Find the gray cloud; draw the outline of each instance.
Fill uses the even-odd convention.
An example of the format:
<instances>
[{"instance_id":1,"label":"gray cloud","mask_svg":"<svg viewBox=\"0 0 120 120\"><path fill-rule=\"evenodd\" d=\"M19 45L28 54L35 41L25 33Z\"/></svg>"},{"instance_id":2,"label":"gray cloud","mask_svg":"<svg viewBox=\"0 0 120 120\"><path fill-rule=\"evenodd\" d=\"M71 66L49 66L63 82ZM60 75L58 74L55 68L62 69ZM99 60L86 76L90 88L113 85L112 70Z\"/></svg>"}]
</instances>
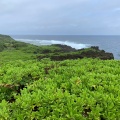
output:
<instances>
[{"instance_id":1,"label":"gray cloud","mask_svg":"<svg viewBox=\"0 0 120 120\"><path fill-rule=\"evenodd\" d=\"M0 33L7 34L92 34L116 34L120 35L120 1L118 0L91 0L43 0L22 0L18 1L14 0L1 0L0 3Z\"/></svg>"}]
</instances>

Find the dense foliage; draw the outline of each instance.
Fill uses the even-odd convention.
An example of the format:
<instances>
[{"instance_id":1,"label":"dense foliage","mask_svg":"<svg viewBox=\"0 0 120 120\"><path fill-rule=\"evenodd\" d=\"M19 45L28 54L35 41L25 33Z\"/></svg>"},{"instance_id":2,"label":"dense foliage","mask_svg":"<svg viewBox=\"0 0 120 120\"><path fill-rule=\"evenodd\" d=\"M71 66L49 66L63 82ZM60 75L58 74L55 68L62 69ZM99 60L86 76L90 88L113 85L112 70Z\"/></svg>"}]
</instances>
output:
<instances>
[{"instance_id":1,"label":"dense foliage","mask_svg":"<svg viewBox=\"0 0 120 120\"><path fill-rule=\"evenodd\" d=\"M120 120L120 66L120 61L114 60L104 60L88 58L80 59L76 59L76 58L80 53L89 54L90 51L94 52L98 54L100 52L95 49L88 48L81 51L76 51L67 46L56 45L46 46L36 46L21 42L15 41L9 36L4 35L0 35L0 120L63 120ZM57 57L64 57L63 61L51 61L50 58ZM65 60L68 56L76 57L75 60ZM66 50L69 53L65 53ZM106 53L103 50L102 53Z\"/></svg>"},{"instance_id":2,"label":"dense foliage","mask_svg":"<svg viewBox=\"0 0 120 120\"><path fill-rule=\"evenodd\" d=\"M67 60L59 62L51 61L48 59L44 59L40 61L32 60L25 61L19 60L7 63L0 66L0 109L0 116L1 120L44 120L58 120L56 119L65 120L119 120L120 116L120 83L119 85L120 77L120 62L113 60L108 60L104 61L97 59Z\"/></svg>"}]
</instances>

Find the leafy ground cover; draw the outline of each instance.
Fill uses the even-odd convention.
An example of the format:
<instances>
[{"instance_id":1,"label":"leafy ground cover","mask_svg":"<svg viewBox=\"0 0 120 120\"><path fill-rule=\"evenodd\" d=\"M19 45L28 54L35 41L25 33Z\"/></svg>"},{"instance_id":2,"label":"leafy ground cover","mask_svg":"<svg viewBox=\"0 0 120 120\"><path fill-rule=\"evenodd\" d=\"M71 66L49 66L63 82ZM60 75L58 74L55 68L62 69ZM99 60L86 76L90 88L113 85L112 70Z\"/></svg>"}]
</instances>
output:
<instances>
[{"instance_id":1,"label":"leafy ground cover","mask_svg":"<svg viewBox=\"0 0 120 120\"><path fill-rule=\"evenodd\" d=\"M46 46L36 46L21 42L15 41L8 36L4 35L0 35L0 98L0 120L63 120L120 120L120 66L120 60L101 60L97 58L95 59L89 58L70 60L56 61L50 60L51 57L58 56L63 56L64 58L68 55L72 56L84 53L85 55L91 51L99 54L98 48L90 49L92 48L85 49L81 52L71 48L67 46L56 45ZM39 56L41 59L37 60ZM106 51L101 51L104 53ZM67 53L64 52L67 51Z\"/></svg>"},{"instance_id":2,"label":"leafy ground cover","mask_svg":"<svg viewBox=\"0 0 120 120\"><path fill-rule=\"evenodd\" d=\"M120 84L119 86L120 78L120 62L116 60L105 60L105 61L97 59L90 59L85 59L59 61L52 61L48 59L44 59L40 61L32 60L25 61L19 60L11 62L4 64L0 67L0 108L0 118L4 120L4 119L9 120L9 119L13 120L17 119L18 120L26 119L27 120L58 120L56 119L65 120L108 120L119 120L120 116Z\"/></svg>"}]
</instances>

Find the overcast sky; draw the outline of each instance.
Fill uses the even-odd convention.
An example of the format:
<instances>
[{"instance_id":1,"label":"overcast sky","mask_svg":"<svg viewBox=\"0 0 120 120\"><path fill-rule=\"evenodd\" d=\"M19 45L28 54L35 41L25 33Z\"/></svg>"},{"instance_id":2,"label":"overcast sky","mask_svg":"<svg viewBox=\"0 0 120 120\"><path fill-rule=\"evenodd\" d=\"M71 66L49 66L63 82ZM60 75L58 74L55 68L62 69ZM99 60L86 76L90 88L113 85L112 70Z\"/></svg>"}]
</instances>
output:
<instances>
[{"instance_id":1,"label":"overcast sky","mask_svg":"<svg viewBox=\"0 0 120 120\"><path fill-rule=\"evenodd\" d=\"M0 34L30 34L49 35L120 35L120 0L0 0Z\"/></svg>"}]
</instances>

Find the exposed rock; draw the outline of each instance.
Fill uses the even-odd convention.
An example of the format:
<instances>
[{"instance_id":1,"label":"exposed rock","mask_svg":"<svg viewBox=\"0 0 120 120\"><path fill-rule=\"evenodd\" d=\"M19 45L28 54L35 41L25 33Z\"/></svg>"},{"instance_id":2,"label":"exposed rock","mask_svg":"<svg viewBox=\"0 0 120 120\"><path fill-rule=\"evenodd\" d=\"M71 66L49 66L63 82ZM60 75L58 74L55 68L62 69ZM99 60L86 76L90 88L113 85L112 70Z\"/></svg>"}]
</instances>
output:
<instances>
[{"instance_id":1,"label":"exposed rock","mask_svg":"<svg viewBox=\"0 0 120 120\"><path fill-rule=\"evenodd\" d=\"M112 53L108 53L103 50L99 50L99 47L97 46L93 46L90 48L86 48L77 50L68 46L64 45L56 45L58 46L62 47L61 48L62 53L60 52L50 55L49 54L36 57L39 59L39 60L43 58L50 58L52 60L60 61L68 59L76 59L80 58L81 59L86 57L87 58L98 58L103 60L107 60L114 59L114 57Z\"/></svg>"},{"instance_id":2,"label":"exposed rock","mask_svg":"<svg viewBox=\"0 0 120 120\"><path fill-rule=\"evenodd\" d=\"M53 46L59 47L61 49L56 51L59 52L71 52L76 51L76 49L71 47L71 46L64 45L60 44L54 44Z\"/></svg>"}]
</instances>

